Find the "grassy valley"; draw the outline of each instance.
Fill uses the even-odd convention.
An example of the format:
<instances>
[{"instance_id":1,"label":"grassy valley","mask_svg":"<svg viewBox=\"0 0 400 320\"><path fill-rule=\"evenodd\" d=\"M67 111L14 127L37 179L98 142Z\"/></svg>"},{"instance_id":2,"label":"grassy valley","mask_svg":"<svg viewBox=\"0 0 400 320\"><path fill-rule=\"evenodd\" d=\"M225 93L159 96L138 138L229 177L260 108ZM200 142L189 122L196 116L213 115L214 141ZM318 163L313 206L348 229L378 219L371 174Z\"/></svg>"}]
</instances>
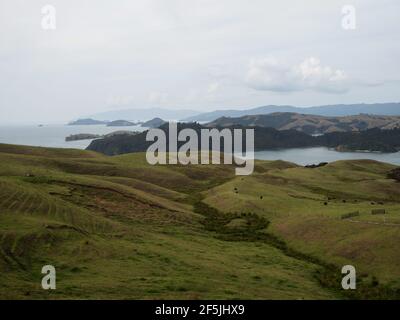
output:
<instances>
[{"instance_id":1,"label":"grassy valley","mask_svg":"<svg viewBox=\"0 0 400 320\"><path fill-rule=\"evenodd\" d=\"M400 289L397 247L400 241L400 184L387 176L394 166L372 161L342 161L311 169L280 161L257 161L254 175L244 177L234 176L234 167L226 165L170 166L149 166L143 153L128 154L110 157L91 151L0 145L0 298L55 299L71 298L118 299L305 299L394 298ZM340 286L342 264L353 264L358 270L360 293L352 296L342 290ZM41 290L41 267L47 264L55 265L57 272L57 290ZM389 213L384 217L371 214L371 209L384 208ZM343 214L358 211L359 216L343 219Z\"/></svg>"},{"instance_id":2,"label":"grassy valley","mask_svg":"<svg viewBox=\"0 0 400 320\"><path fill-rule=\"evenodd\" d=\"M209 204L225 211L237 210L252 211L270 220L272 232L279 237L285 239L290 246L311 255L340 265L353 264L366 277L376 276L384 283L399 287L400 274L397 267L400 263L397 253L397 246L400 242L400 185L395 180L387 179L387 173L393 166L368 160L339 161L320 168L310 169L289 165L285 168L267 169L264 173L243 178L236 178L208 192L205 201ZM389 213L385 215L372 215L371 211L382 207ZM359 212L357 216L346 219L342 218L348 213ZM259 169L266 168L264 163Z\"/></svg>"}]
</instances>

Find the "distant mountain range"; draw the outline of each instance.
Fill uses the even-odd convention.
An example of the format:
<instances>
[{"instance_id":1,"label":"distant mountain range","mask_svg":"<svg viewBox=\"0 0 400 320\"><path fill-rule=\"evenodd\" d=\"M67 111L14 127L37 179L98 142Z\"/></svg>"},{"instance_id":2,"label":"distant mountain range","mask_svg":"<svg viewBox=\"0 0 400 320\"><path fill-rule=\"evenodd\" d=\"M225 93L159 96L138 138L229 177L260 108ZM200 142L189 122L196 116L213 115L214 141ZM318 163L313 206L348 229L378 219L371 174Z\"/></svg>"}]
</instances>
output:
<instances>
[{"instance_id":1,"label":"distant mountain range","mask_svg":"<svg viewBox=\"0 0 400 320\"><path fill-rule=\"evenodd\" d=\"M287 112L327 116L345 116L363 114L390 115L400 115L400 103L378 103L376 104L364 104L332 105L308 107L304 108L289 106L281 106L271 105L242 110L217 110L212 112L202 113L197 115L193 115L185 118L179 118L183 121L189 122L193 121L204 122L208 122L213 121L221 117L241 117L247 115L251 115L268 114L278 112Z\"/></svg>"},{"instance_id":2,"label":"distant mountain range","mask_svg":"<svg viewBox=\"0 0 400 320\"><path fill-rule=\"evenodd\" d=\"M283 112L278 113L255 115L248 115L241 117L232 118L228 117L223 117L204 125L207 127L230 127L235 126L256 127L271 127L280 130L288 130L293 129L304 132L308 134L320 134L332 132L337 132L360 131L374 128L389 129L400 128L400 116L388 116L361 114L361 115L338 117L332 117Z\"/></svg>"},{"instance_id":3,"label":"distant mountain range","mask_svg":"<svg viewBox=\"0 0 400 320\"><path fill-rule=\"evenodd\" d=\"M193 116L199 114L200 112L192 110L177 110L158 108L142 108L138 109L128 109L116 110L108 111L91 115L88 117L97 120L106 121L111 121L118 120L122 119L130 121L146 121L157 117L168 120L177 120Z\"/></svg>"},{"instance_id":4,"label":"distant mountain range","mask_svg":"<svg viewBox=\"0 0 400 320\"><path fill-rule=\"evenodd\" d=\"M325 116L346 116L364 114L386 115L395 116L400 116L400 103L377 103L375 104L351 104L331 105L308 107L297 107L286 105L277 106L273 105L263 106L249 109L235 110L219 110L202 113L198 111L186 109L179 110L156 108L125 109L108 111L94 114L87 117L97 121L106 122L124 119L127 121L147 121L154 118L161 118L167 120L173 120L187 122L208 122L213 121L221 117L240 117L248 115L254 115L269 114L279 112L285 112ZM95 124L94 122L89 124Z\"/></svg>"}]
</instances>

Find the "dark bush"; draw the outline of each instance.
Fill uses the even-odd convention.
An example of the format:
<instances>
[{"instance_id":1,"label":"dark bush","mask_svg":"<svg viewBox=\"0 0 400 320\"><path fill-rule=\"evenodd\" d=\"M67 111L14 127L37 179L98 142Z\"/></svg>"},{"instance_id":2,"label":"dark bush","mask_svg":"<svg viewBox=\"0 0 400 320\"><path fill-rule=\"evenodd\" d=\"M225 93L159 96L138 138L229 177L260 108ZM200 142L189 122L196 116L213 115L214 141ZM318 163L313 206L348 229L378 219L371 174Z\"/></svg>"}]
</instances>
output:
<instances>
[{"instance_id":1,"label":"dark bush","mask_svg":"<svg viewBox=\"0 0 400 320\"><path fill-rule=\"evenodd\" d=\"M359 216L359 212L357 210L356 212L352 212L344 214L341 217L341 219L347 219L352 217Z\"/></svg>"},{"instance_id":2,"label":"dark bush","mask_svg":"<svg viewBox=\"0 0 400 320\"><path fill-rule=\"evenodd\" d=\"M392 170L387 174L388 178L393 179L399 182L400 182L400 168L397 168Z\"/></svg>"}]
</instances>

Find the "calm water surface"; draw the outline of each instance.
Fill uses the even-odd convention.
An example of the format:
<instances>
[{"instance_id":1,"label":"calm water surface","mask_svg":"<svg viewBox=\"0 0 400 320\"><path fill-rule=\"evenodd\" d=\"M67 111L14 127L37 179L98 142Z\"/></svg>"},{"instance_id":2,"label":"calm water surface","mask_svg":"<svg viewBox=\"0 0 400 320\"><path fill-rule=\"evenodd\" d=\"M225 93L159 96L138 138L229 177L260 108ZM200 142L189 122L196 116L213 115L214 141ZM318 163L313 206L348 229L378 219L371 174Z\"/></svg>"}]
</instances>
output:
<instances>
[{"instance_id":1,"label":"calm water surface","mask_svg":"<svg viewBox=\"0 0 400 320\"><path fill-rule=\"evenodd\" d=\"M400 152L394 153L359 152L340 152L323 147L314 147L312 148L298 148L267 151L259 151L255 152L255 159L268 160L282 160L296 163L300 165L315 164L322 162L331 162L339 160L369 159L400 165Z\"/></svg>"},{"instance_id":2,"label":"calm water surface","mask_svg":"<svg viewBox=\"0 0 400 320\"><path fill-rule=\"evenodd\" d=\"M42 127L31 125L33 126L0 126L0 143L4 143L24 145L48 147L69 148L74 148L85 149L90 144L91 140L83 140L66 142L65 138L72 134L86 133L102 135L121 130L126 131L144 131L146 128L140 126L118 127L108 127L104 125L76 125L72 126L64 125L46 125Z\"/></svg>"}]
</instances>

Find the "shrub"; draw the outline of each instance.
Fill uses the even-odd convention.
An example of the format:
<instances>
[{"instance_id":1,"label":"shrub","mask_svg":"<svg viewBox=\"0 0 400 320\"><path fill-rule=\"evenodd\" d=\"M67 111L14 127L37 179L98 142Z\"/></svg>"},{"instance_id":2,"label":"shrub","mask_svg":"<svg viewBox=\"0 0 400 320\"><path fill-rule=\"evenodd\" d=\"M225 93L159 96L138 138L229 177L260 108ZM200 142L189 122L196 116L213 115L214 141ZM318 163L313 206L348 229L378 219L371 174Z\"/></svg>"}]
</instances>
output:
<instances>
[{"instance_id":1,"label":"shrub","mask_svg":"<svg viewBox=\"0 0 400 320\"><path fill-rule=\"evenodd\" d=\"M392 170L387 174L388 178L398 180L396 181L400 182L400 168L396 168Z\"/></svg>"},{"instance_id":2,"label":"shrub","mask_svg":"<svg viewBox=\"0 0 400 320\"><path fill-rule=\"evenodd\" d=\"M357 210L356 212L352 212L344 214L341 217L341 219L347 219L352 217L359 216L359 212Z\"/></svg>"},{"instance_id":3,"label":"shrub","mask_svg":"<svg viewBox=\"0 0 400 320\"><path fill-rule=\"evenodd\" d=\"M371 214L373 215L386 214L386 210L384 209L373 209L372 211L371 209Z\"/></svg>"}]
</instances>

